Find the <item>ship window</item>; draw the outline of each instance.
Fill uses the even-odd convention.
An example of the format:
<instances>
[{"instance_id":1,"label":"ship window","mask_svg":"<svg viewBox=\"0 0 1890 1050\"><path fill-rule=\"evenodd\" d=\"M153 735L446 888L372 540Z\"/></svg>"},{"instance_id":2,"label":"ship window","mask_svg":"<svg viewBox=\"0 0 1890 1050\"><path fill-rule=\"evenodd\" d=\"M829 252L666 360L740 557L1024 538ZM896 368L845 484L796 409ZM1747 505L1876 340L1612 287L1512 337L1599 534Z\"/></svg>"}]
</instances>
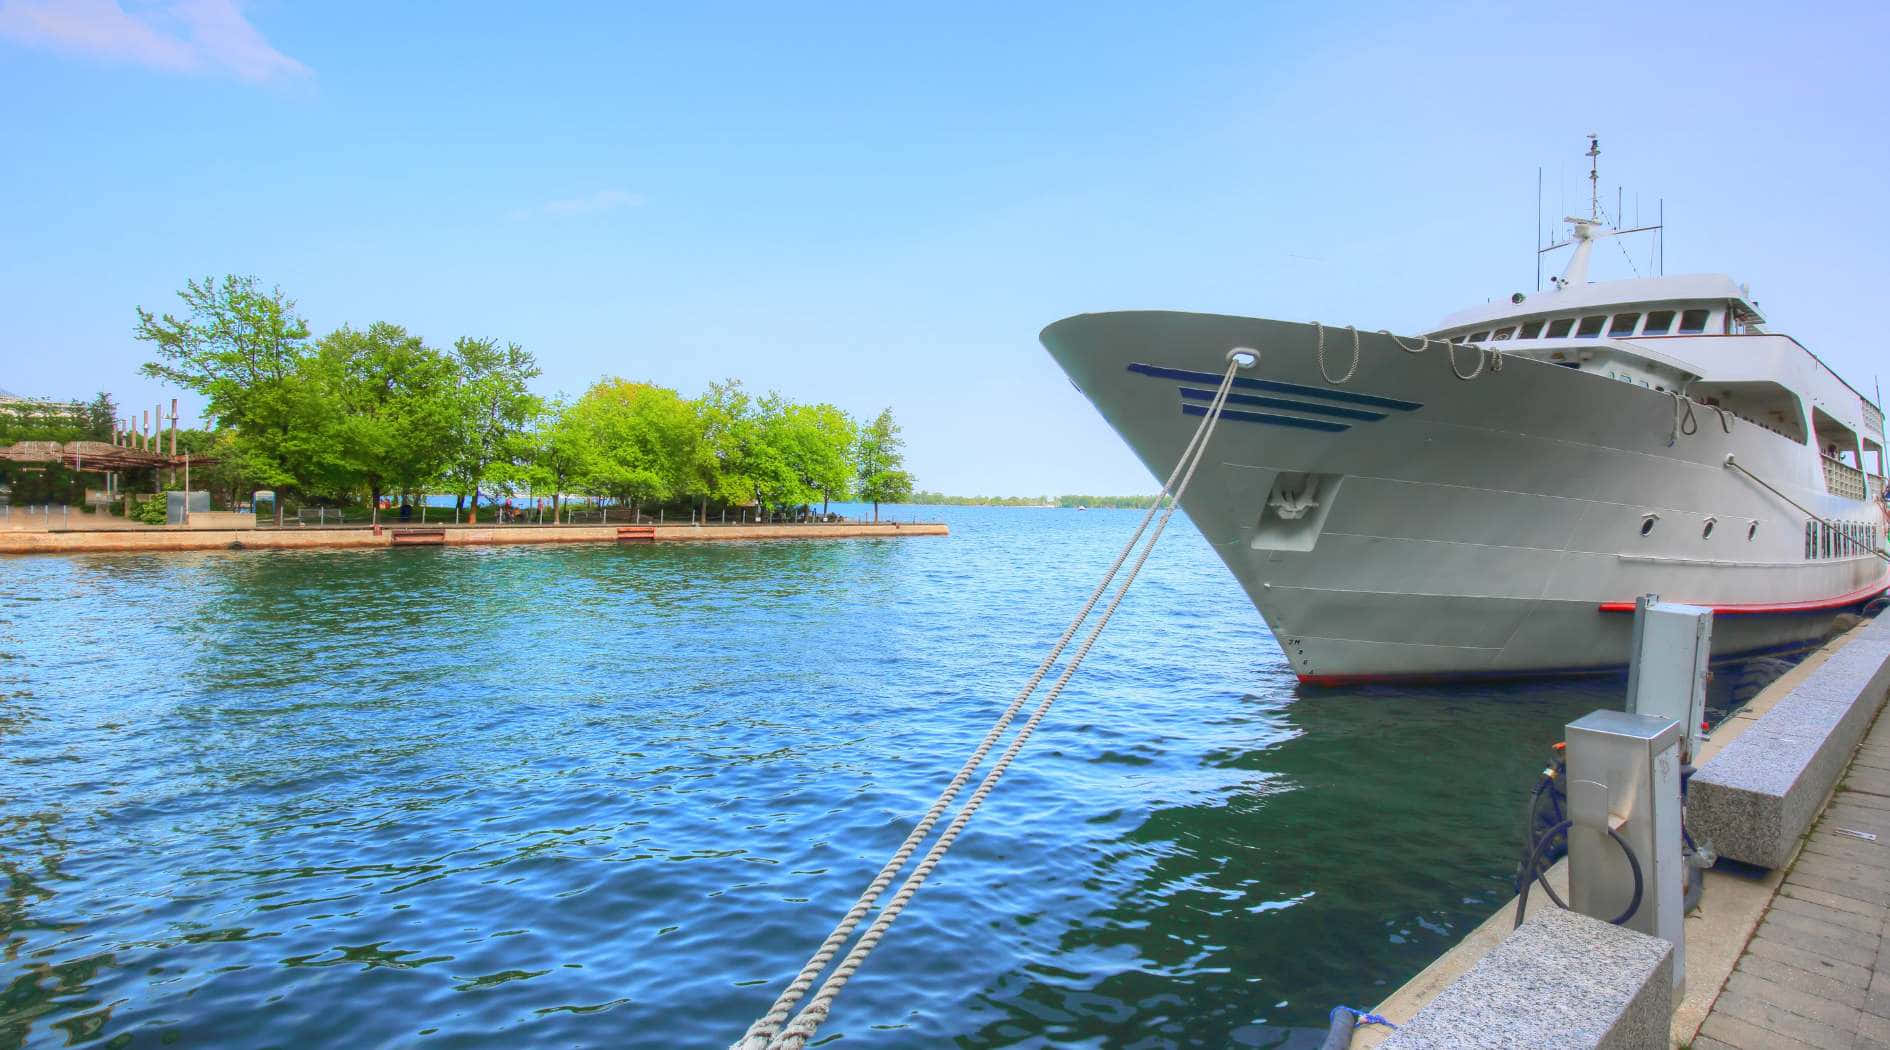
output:
<instances>
[{"instance_id":1,"label":"ship window","mask_svg":"<svg viewBox=\"0 0 1890 1050\"><path fill-rule=\"evenodd\" d=\"M1564 318L1549 322L1547 338L1567 338L1573 324L1573 319Z\"/></svg>"},{"instance_id":2,"label":"ship window","mask_svg":"<svg viewBox=\"0 0 1890 1050\"><path fill-rule=\"evenodd\" d=\"M1607 319L1604 315L1582 318L1576 333L1577 338L1595 338L1599 336Z\"/></svg>"},{"instance_id":3,"label":"ship window","mask_svg":"<svg viewBox=\"0 0 1890 1050\"><path fill-rule=\"evenodd\" d=\"M1708 518L1704 524L1702 535L1702 539L1709 538L1712 534L1716 523L1715 519Z\"/></svg>"},{"instance_id":4,"label":"ship window","mask_svg":"<svg viewBox=\"0 0 1890 1050\"><path fill-rule=\"evenodd\" d=\"M1466 339L1465 335L1460 334L1452 337L1451 336L1449 341L1454 344L1463 344Z\"/></svg>"},{"instance_id":5,"label":"ship window","mask_svg":"<svg viewBox=\"0 0 1890 1050\"><path fill-rule=\"evenodd\" d=\"M1748 533L1748 541L1750 542L1755 538L1758 525L1757 521L1754 521L1749 524Z\"/></svg>"},{"instance_id":6,"label":"ship window","mask_svg":"<svg viewBox=\"0 0 1890 1050\"><path fill-rule=\"evenodd\" d=\"M1468 339L1472 342L1480 342L1489 340L1490 332L1486 331L1471 335Z\"/></svg>"},{"instance_id":7,"label":"ship window","mask_svg":"<svg viewBox=\"0 0 1890 1050\"><path fill-rule=\"evenodd\" d=\"M1805 558L1808 560L1816 558L1815 523L1807 520L1805 532Z\"/></svg>"},{"instance_id":8,"label":"ship window","mask_svg":"<svg viewBox=\"0 0 1890 1050\"><path fill-rule=\"evenodd\" d=\"M1643 335L1665 334L1671 329L1675 315L1675 311L1667 310L1665 311L1653 311L1648 313L1646 322L1643 328Z\"/></svg>"},{"instance_id":9,"label":"ship window","mask_svg":"<svg viewBox=\"0 0 1890 1050\"><path fill-rule=\"evenodd\" d=\"M1640 319L1640 313L1615 315L1608 331L1609 336L1632 335Z\"/></svg>"},{"instance_id":10,"label":"ship window","mask_svg":"<svg viewBox=\"0 0 1890 1050\"><path fill-rule=\"evenodd\" d=\"M1683 334L1697 334L1705 331L1709 311L1704 309L1685 310L1681 317L1679 332Z\"/></svg>"},{"instance_id":11,"label":"ship window","mask_svg":"<svg viewBox=\"0 0 1890 1050\"><path fill-rule=\"evenodd\" d=\"M1517 335L1517 339L1532 339L1536 338L1540 335L1543 325L1543 321L1535 321L1522 325Z\"/></svg>"},{"instance_id":12,"label":"ship window","mask_svg":"<svg viewBox=\"0 0 1890 1050\"><path fill-rule=\"evenodd\" d=\"M1492 337L1493 340L1509 340L1514 332L1514 328L1503 328L1496 331Z\"/></svg>"}]
</instances>

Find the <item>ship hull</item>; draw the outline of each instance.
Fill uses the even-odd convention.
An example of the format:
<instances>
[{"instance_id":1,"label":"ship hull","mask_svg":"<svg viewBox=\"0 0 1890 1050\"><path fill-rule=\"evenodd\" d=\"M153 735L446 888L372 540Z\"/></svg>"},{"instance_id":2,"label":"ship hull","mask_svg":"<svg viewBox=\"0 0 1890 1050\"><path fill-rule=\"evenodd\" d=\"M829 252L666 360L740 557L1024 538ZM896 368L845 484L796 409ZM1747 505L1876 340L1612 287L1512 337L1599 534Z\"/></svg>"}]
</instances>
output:
<instances>
[{"instance_id":1,"label":"ship hull","mask_svg":"<svg viewBox=\"0 0 1890 1050\"><path fill-rule=\"evenodd\" d=\"M1268 623L1302 682L1315 683L1605 672L1625 666L1635 595L1715 607L1715 655L1783 648L1823 636L1837 617L1890 587L1883 562L1871 555L1807 557L1806 515L1726 465L1727 455L1822 517L1841 522L1881 523L1875 505L1825 493L1814 450L1750 423L1699 410L1688 424L1671 395L1537 360L1493 357L1448 345L1361 334L1356 370L1351 332L1326 327L1323 373L1315 326L1262 319L1162 311L1072 316L1045 329L1042 343L1151 472L1165 477L1193 433L1234 346L1259 350L1259 363L1242 376L1182 506Z\"/></svg>"}]
</instances>

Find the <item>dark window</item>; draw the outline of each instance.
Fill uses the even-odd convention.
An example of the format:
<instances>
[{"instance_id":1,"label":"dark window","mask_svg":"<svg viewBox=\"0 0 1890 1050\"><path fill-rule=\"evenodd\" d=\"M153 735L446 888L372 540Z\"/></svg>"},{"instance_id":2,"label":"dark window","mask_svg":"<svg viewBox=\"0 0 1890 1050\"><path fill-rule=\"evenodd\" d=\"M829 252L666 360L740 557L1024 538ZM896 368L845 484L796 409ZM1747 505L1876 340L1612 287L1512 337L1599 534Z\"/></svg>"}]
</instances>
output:
<instances>
[{"instance_id":1,"label":"dark window","mask_svg":"<svg viewBox=\"0 0 1890 1050\"><path fill-rule=\"evenodd\" d=\"M1461 344L1465 342L1466 336L1460 334L1450 338L1450 342L1457 344Z\"/></svg>"},{"instance_id":2,"label":"dark window","mask_svg":"<svg viewBox=\"0 0 1890 1050\"><path fill-rule=\"evenodd\" d=\"M1547 338L1564 338L1568 336L1573 324L1573 319L1559 319L1550 322L1547 331Z\"/></svg>"},{"instance_id":3,"label":"dark window","mask_svg":"<svg viewBox=\"0 0 1890 1050\"><path fill-rule=\"evenodd\" d=\"M1593 316L1582 319L1576 333L1577 338L1595 338L1599 336L1607 319L1605 316Z\"/></svg>"},{"instance_id":4,"label":"dark window","mask_svg":"<svg viewBox=\"0 0 1890 1050\"><path fill-rule=\"evenodd\" d=\"M1486 331L1472 334L1468 339L1472 342L1480 342L1489 340L1490 332Z\"/></svg>"},{"instance_id":5,"label":"dark window","mask_svg":"<svg viewBox=\"0 0 1890 1050\"><path fill-rule=\"evenodd\" d=\"M1639 313L1615 315L1608 330L1609 336L1621 336L1632 335L1640 319Z\"/></svg>"},{"instance_id":6,"label":"dark window","mask_svg":"<svg viewBox=\"0 0 1890 1050\"><path fill-rule=\"evenodd\" d=\"M1492 339L1497 341L1510 339L1514 331L1514 328L1503 328L1496 331L1492 337Z\"/></svg>"},{"instance_id":7,"label":"dark window","mask_svg":"<svg viewBox=\"0 0 1890 1050\"><path fill-rule=\"evenodd\" d=\"M1534 339L1539 336L1543 327L1543 321L1534 321L1522 325L1517 337L1519 339Z\"/></svg>"},{"instance_id":8,"label":"dark window","mask_svg":"<svg viewBox=\"0 0 1890 1050\"><path fill-rule=\"evenodd\" d=\"M1679 331L1682 334L1696 334L1704 332L1706 325L1709 311L1705 309L1686 310L1681 316Z\"/></svg>"},{"instance_id":9,"label":"dark window","mask_svg":"<svg viewBox=\"0 0 1890 1050\"><path fill-rule=\"evenodd\" d=\"M1668 310L1666 311L1653 311L1648 313L1646 322L1643 328L1643 335L1655 335L1667 333L1672 327L1675 315L1674 311Z\"/></svg>"},{"instance_id":10,"label":"dark window","mask_svg":"<svg viewBox=\"0 0 1890 1050\"><path fill-rule=\"evenodd\" d=\"M1807 521L1805 531L1805 556L1807 560L1816 558L1816 526L1814 522Z\"/></svg>"}]
</instances>

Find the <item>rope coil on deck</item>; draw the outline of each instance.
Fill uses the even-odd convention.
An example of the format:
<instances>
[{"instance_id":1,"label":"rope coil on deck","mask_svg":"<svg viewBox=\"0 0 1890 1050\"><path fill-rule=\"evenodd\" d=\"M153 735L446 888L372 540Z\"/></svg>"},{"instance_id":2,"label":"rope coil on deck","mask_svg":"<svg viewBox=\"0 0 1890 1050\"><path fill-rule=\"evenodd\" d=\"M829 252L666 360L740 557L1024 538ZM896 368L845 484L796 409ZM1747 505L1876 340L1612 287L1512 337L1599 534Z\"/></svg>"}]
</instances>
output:
<instances>
[{"instance_id":1,"label":"rope coil on deck","mask_svg":"<svg viewBox=\"0 0 1890 1050\"><path fill-rule=\"evenodd\" d=\"M1229 365L1211 403L1156 500L1065 631L938 798L816 952L765 1013L754 1022L732 1050L800 1050L829 1014L833 1001L926 880L1008 768L1088 654L1142 568L1173 515L1200 462L1225 405L1237 371L1258 361L1258 352L1239 348L1229 352ZM789 1021L790 1014L864 918L986 757L1092 612L1159 512L1161 518L1112 599L1036 708L941 836L804 1008Z\"/></svg>"}]
</instances>

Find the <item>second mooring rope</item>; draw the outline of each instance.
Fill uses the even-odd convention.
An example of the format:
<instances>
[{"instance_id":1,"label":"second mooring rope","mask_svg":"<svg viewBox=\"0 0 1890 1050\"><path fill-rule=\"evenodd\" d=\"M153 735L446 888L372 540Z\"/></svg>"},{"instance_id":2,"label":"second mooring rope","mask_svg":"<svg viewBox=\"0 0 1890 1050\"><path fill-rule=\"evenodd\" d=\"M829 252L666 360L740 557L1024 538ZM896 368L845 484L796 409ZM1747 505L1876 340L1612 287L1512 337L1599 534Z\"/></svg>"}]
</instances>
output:
<instances>
[{"instance_id":1,"label":"second mooring rope","mask_svg":"<svg viewBox=\"0 0 1890 1050\"><path fill-rule=\"evenodd\" d=\"M897 918L995 786L1077 670L1131 586L1169 522L1204 453L1227 400L1237 370L1255 363L1258 352L1238 349L1229 353L1229 366L1208 409L1154 503L1068 627L939 797L796 977L735 1045L733 1050L800 1050L825 1020L837 995ZM915 851L984 759L1086 620L1159 511L1162 516L1128 574L1098 620L1037 707L952 822L807 1005L788 1023L790 1013Z\"/></svg>"}]
</instances>

